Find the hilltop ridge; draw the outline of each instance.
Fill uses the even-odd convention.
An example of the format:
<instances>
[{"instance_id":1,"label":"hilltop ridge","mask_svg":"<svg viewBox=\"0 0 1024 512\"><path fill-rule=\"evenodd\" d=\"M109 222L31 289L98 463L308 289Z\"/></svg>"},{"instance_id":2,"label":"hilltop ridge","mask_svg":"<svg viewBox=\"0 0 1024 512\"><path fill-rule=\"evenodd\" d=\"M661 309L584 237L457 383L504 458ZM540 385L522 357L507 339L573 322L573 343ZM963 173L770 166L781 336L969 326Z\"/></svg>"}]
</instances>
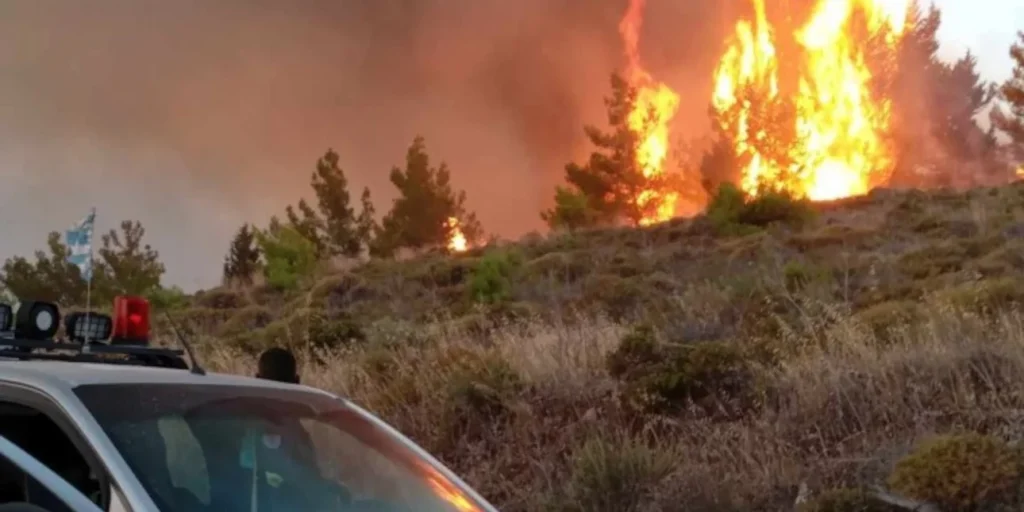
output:
<instances>
[{"instance_id":1,"label":"hilltop ridge","mask_svg":"<svg viewBox=\"0 0 1024 512\"><path fill-rule=\"evenodd\" d=\"M265 286L243 290L223 288L202 292L193 299L193 307L180 315L197 324L198 331L254 350L268 342L302 345L307 338L289 334L284 325L311 322L312 328L330 331L310 342L335 347L347 334L359 339L380 323L430 324L441 322L479 330L522 319L549 322L569 316L606 316L615 321L652 323L681 322L674 309L698 297L711 316L737 320L733 325L724 325L695 335L700 338L732 336L746 327L742 312L760 294L800 291L820 301L843 304L861 317L874 317L887 307L910 307L905 303L933 296L952 296L969 288L1008 287L1020 277L1020 252L1024 230L1024 184L964 191L877 190L866 196L816 204L814 217L800 225L783 222L762 227L746 226L724 235L709 216L675 220L646 228L603 229L528 238L455 255L431 254L402 261L376 260L343 270L326 271L297 292L278 292Z\"/></svg>"}]
</instances>

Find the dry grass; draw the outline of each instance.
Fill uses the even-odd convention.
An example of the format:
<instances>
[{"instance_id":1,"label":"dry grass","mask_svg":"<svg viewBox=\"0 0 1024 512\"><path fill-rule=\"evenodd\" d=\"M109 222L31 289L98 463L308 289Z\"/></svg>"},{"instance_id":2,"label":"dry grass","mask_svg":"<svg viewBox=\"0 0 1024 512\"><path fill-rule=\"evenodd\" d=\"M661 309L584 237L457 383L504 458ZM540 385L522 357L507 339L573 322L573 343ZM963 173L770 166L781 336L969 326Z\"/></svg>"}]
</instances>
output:
<instances>
[{"instance_id":1,"label":"dry grass","mask_svg":"<svg viewBox=\"0 0 1024 512\"><path fill-rule=\"evenodd\" d=\"M871 330L855 321L793 327L788 336L795 342L819 337L824 328L828 343L807 345L777 366L760 371L768 393L762 406L740 419L726 422L700 414L655 415L626 410L617 399L621 386L605 372L605 357L616 348L625 327L605 321L580 322L571 327L540 325L497 334L493 344L483 345L474 338L450 336L443 343L385 348L371 345L323 355L324 363L304 362L304 382L342 394L375 411L440 457L505 510L790 510L801 482L816 490L884 481L892 465L920 439L936 433L970 430L1013 440L1024 436L1024 317L1012 311L986 319L932 304L921 322L892 342L880 343ZM228 349L209 348L204 356L208 365L222 372L252 373L252 361Z\"/></svg>"}]
</instances>

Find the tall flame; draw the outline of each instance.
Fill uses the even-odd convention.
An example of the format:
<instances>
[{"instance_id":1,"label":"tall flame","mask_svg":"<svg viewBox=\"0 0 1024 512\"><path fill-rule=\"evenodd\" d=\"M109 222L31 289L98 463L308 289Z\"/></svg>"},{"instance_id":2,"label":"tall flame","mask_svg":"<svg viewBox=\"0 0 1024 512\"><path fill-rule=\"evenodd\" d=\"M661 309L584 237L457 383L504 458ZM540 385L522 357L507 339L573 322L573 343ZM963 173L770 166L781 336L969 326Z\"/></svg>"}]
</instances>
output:
<instances>
[{"instance_id":1,"label":"tall flame","mask_svg":"<svg viewBox=\"0 0 1024 512\"><path fill-rule=\"evenodd\" d=\"M771 26L766 17L764 0L754 0L755 22L741 21L736 25L735 34L716 71L712 103L722 127L733 141L735 151L743 165L740 186L748 195L756 195L762 187L789 192L798 197L822 200L865 194L873 187L886 183L893 172L893 156L886 137L890 127L890 108L888 100L873 98L871 87L872 74L865 60L865 43L854 38L851 22L858 11L865 15L869 37L884 36L880 39L888 52L893 53L906 27L909 0L818 0L810 19L795 35L802 50L801 73L792 100L780 96L777 55ZM790 100L794 118L765 116L764 105L781 105ZM792 135L782 148L771 124L773 119L793 124L785 127Z\"/></svg>"},{"instance_id":2,"label":"tall flame","mask_svg":"<svg viewBox=\"0 0 1024 512\"><path fill-rule=\"evenodd\" d=\"M446 227L449 233L449 237L447 247L451 252L462 252L466 251L468 247L468 243L466 238L462 231L459 220L455 217L449 217L446 223Z\"/></svg>"},{"instance_id":3,"label":"tall flame","mask_svg":"<svg viewBox=\"0 0 1024 512\"><path fill-rule=\"evenodd\" d=\"M627 60L627 81L636 91L635 101L626 119L629 129L635 134L638 141L635 151L636 164L649 184L665 174L664 166L669 147L669 123L679 107L679 96L668 86L655 80L640 64L638 43L645 0L630 0L628 8L619 25L619 30L624 43ZM671 219L675 214L678 192L650 186L641 191L635 199L637 205L644 214L640 221L641 226Z\"/></svg>"}]
</instances>

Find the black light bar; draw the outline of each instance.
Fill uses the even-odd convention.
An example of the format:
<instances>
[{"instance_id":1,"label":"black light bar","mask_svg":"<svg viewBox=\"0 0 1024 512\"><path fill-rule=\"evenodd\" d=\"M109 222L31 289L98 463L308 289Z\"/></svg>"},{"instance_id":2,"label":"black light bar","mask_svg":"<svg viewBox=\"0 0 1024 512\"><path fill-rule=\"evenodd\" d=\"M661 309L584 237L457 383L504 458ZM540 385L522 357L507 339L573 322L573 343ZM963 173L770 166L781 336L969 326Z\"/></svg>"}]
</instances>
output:
<instances>
[{"instance_id":1,"label":"black light bar","mask_svg":"<svg viewBox=\"0 0 1024 512\"><path fill-rule=\"evenodd\" d=\"M11 305L0 303L0 332L9 332L13 330L14 324L14 313Z\"/></svg>"}]
</instances>

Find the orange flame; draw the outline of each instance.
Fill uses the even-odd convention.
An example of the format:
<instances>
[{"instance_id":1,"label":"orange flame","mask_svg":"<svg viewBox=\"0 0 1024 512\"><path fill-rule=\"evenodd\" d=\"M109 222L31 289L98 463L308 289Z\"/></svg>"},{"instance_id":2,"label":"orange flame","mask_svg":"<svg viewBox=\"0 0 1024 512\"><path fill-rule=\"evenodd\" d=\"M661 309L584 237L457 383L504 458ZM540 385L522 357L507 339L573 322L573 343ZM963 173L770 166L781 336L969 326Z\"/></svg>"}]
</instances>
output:
<instances>
[{"instance_id":1,"label":"orange flame","mask_svg":"<svg viewBox=\"0 0 1024 512\"><path fill-rule=\"evenodd\" d=\"M764 0L753 0L756 15L754 23L744 20L737 24L734 37L717 68L712 103L723 129L733 140L735 152L744 164L739 185L748 195L756 195L762 187L788 192L797 197L824 200L865 194L873 187L887 183L893 168L893 155L887 141L890 123L890 106L887 100L873 98L870 86L872 74L865 61L865 48L852 35L851 22L857 10L865 15L869 37L881 35L887 50L892 56L906 26L910 0L818 0L810 20L795 34L803 52L802 73L791 103L795 118L790 126L793 136L782 149L770 126L761 126L765 118L757 109L781 100L778 79L778 63L771 26L767 20Z\"/></svg>"},{"instance_id":2,"label":"orange flame","mask_svg":"<svg viewBox=\"0 0 1024 512\"><path fill-rule=\"evenodd\" d=\"M467 250L468 246L467 240L462 231L459 220L455 217L449 217L446 223L446 227L449 233L449 237L447 247L451 252L463 252Z\"/></svg>"},{"instance_id":3,"label":"orange flame","mask_svg":"<svg viewBox=\"0 0 1024 512\"><path fill-rule=\"evenodd\" d=\"M658 189L649 185L665 173L664 166L668 153L669 123L675 114L679 105L679 96L668 86L655 80L640 66L638 46L645 0L631 0L628 8L619 25L619 30L624 42L628 65L626 78L631 86L636 89L636 99L626 119L629 128L639 140L635 149L635 161L648 185L634 200L643 214L639 225L646 225L671 219L675 214L678 192Z\"/></svg>"}]
</instances>

